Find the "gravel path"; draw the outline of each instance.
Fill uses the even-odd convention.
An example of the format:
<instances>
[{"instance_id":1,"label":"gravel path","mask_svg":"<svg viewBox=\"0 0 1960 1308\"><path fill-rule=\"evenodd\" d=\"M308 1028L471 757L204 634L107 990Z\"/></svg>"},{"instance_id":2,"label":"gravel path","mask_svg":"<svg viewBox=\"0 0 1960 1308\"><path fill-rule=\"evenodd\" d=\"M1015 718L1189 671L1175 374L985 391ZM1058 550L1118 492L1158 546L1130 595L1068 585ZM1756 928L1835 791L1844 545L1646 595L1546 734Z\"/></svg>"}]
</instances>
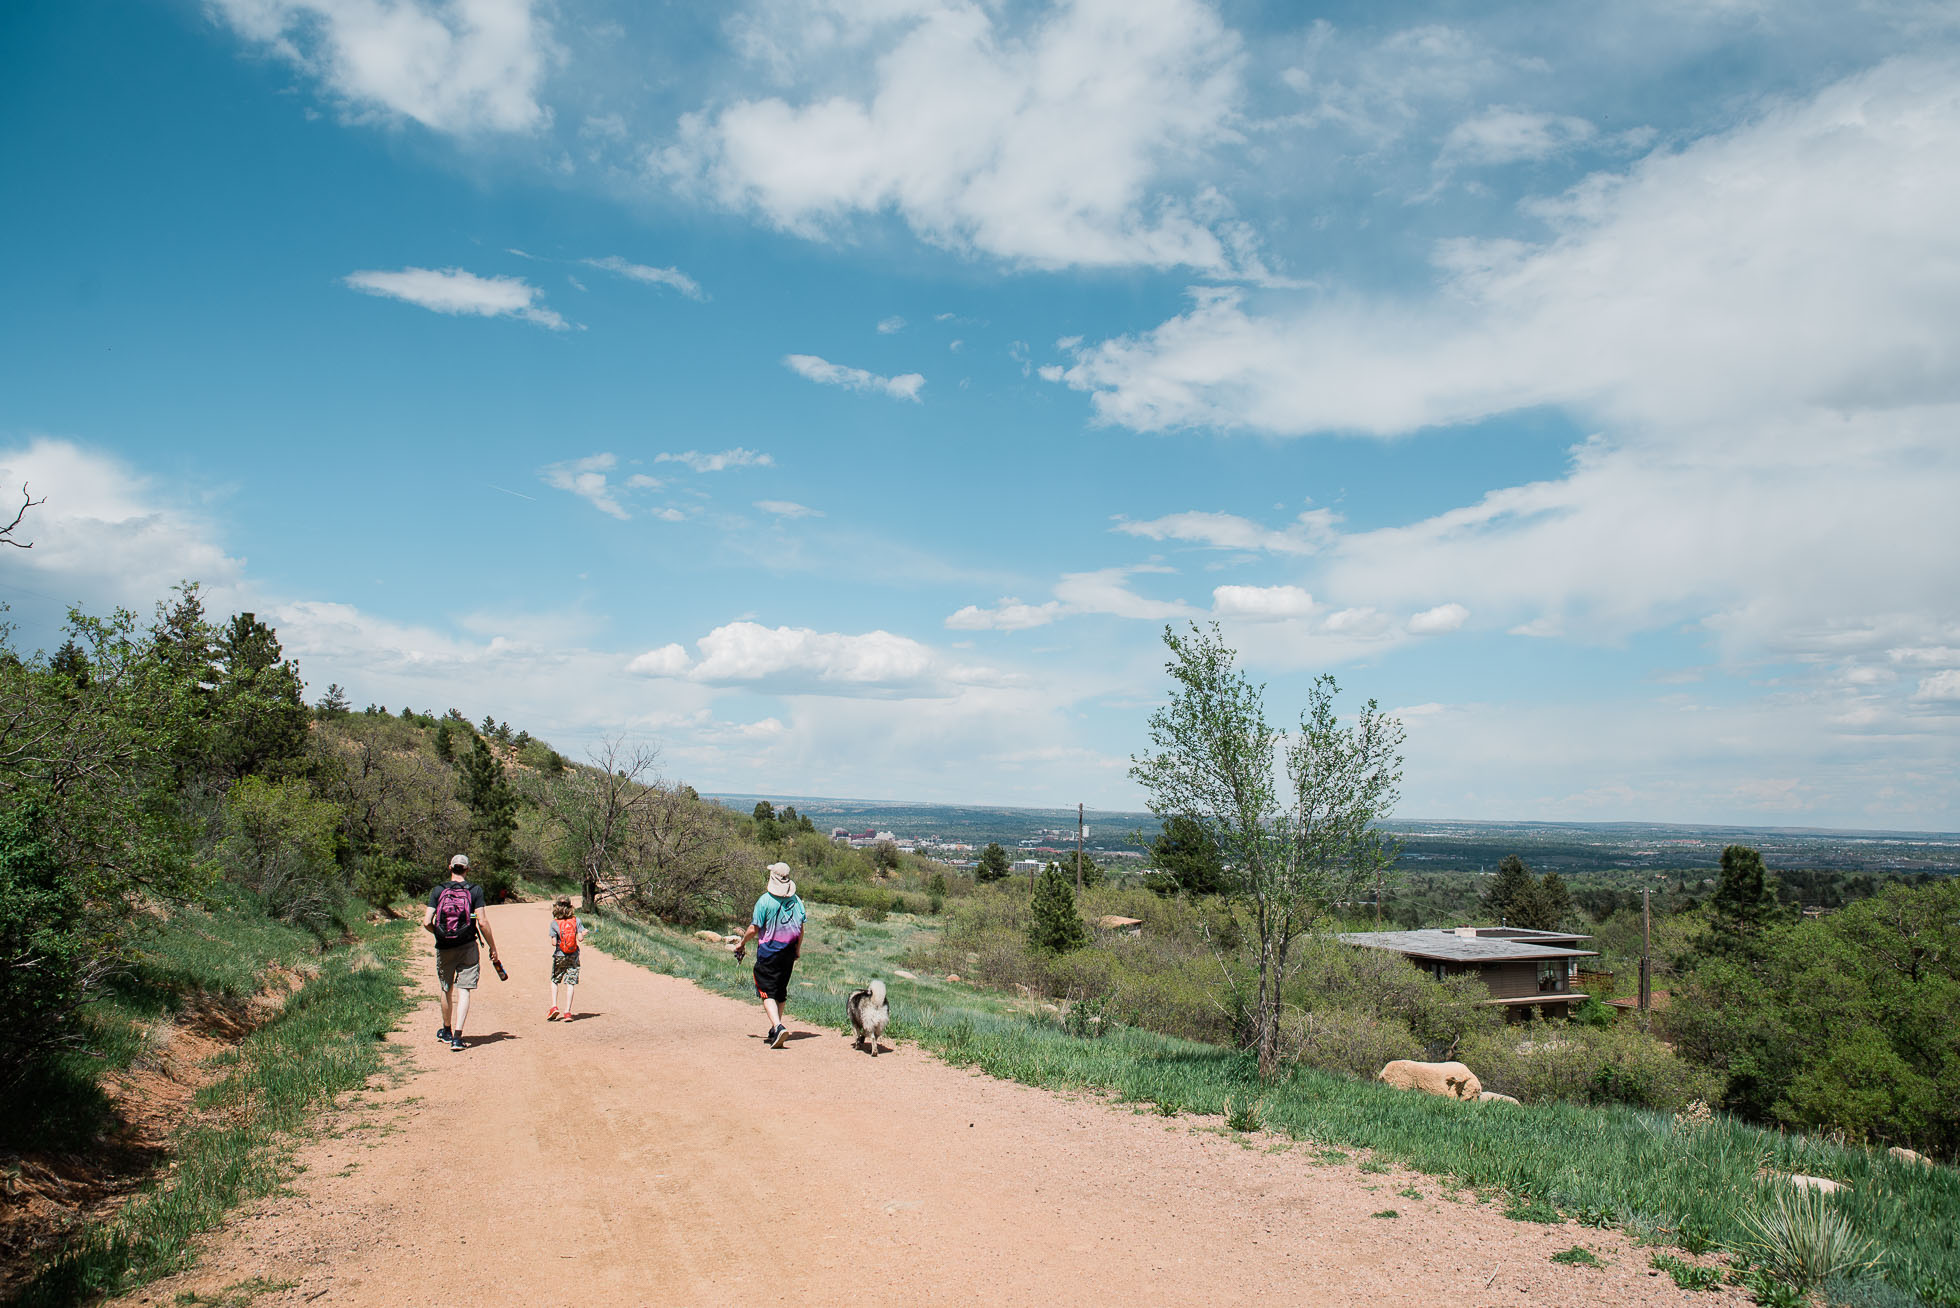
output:
<instances>
[{"instance_id":1,"label":"gravel path","mask_svg":"<svg viewBox=\"0 0 1960 1308\"><path fill-rule=\"evenodd\" d=\"M1448 1201L1432 1178L1315 1163L1311 1148L1225 1137L1215 1119L1168 1118L985 1078L903 1047L873 1061L833 1031L801 1029L781 1051L763 1046L760 1005L742 1004L587 950L577 1023L548 1023L547 906L527 903L489 911L512 979L485 974L461 1055L437 1044L432 957L416 960L431 997L401 1032L410 1078L330 1116L325 1134L299 1151L304 1170L288 1193L254 1206L207 1243L196 1269L141 1290L126 1302L172 1304L188 1291L213 1302L231 1285L263 1277L260 1305L681 1305L751 1301L804 1304L1326 1303L1581 1306L1744 1303L1738 1294L1688 1294L1648 1270L1648 1254L1617 1233L1511 1222L1490 1206ZM1548 1256L1579 1243L1609 1262L1603 1270L1552 1264Z\"/></svg>"}]
</instances>

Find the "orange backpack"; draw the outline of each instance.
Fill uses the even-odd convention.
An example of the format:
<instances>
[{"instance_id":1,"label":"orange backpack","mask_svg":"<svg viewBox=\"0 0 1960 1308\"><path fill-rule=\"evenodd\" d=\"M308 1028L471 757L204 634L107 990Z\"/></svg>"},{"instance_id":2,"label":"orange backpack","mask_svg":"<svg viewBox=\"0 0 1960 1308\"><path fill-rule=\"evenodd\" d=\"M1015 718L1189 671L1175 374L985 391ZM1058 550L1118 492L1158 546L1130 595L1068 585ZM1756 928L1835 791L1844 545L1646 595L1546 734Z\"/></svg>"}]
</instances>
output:
<instances>
[{"instance_id":1,"label":"orange backpack","mask_svg":"<svg viewBox=\"0 0 1960 1308\"><path fill-rule=\"evenodd\" d=\"M557 947L560 953L569 955L579 951L578 926L576 917L556 920L555 925L557 936Z\"/></svg>"}]
</instances>

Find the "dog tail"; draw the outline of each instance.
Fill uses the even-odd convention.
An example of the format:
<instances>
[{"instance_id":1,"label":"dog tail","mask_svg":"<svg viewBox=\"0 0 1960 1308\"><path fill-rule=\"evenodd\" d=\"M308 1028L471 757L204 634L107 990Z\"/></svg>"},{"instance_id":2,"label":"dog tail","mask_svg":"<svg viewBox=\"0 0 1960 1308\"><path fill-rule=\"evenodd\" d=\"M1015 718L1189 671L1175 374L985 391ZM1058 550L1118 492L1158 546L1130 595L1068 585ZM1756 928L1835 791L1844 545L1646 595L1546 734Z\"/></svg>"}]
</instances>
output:
<instances>
[{"instance_id":1,"label":"dog tail","mask_svg":"<svg viewBox=\"0 0 1960 1308\"><path fill-rule=\"evenodd\" d=\"M872 1002L875 1007L884 1007L886 1002L886 986L882 980L874 979L868 984Z\"/></svg>"}]
</instances>

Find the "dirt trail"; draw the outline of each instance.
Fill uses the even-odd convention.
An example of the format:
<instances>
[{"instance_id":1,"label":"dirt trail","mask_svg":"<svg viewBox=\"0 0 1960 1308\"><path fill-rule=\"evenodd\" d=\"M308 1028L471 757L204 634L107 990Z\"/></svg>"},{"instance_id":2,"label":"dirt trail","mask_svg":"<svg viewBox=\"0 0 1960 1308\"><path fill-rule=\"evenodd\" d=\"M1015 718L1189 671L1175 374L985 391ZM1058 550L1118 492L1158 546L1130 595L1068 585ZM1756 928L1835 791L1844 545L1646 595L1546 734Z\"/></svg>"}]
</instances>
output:
<instances>
[{"instance_id":1,"label":"dirt trail","mask_svg":"<svg viewBox=\"0 0 1960 1308\"><path fill-rule=\"evenodd\" d=\"M734 1299L803 1304L1279 1303L1613 1305L1740 1302L1729 1295L1686 1294L1648 1271L1646 1254L1616 1233L1510 1222L1489 1207L1445 1201L1433 1179L1314 1164L1306 1149L1270 1151L1218 1135L1215 1121L1163 1118L1002 1082L944 1065L908 1047L871 1060L834 1031L804 1029L779 1052L763 1046L761 1010L586 950L579 1022L548 1024L547 906L523 904L489 910L511 980L500 984L486 968L461 1055L437 1043L432 958L416 959L431 998L401 1032L414 1075L374 1101L393 1108L394 1131L340 1131L302 1148L294 1190L238 1216L187 1274L148 1286L129 1302L168 1304L255 1277L294 1284L255 1303L335 1306L724 1304ZM1550 1264L1547 1256L1579 1243L1610 1261L1604 1270ZM1414 1201L1395 1192L1412 1183L1427 1197Z\"/></svg>"}]
</instances>

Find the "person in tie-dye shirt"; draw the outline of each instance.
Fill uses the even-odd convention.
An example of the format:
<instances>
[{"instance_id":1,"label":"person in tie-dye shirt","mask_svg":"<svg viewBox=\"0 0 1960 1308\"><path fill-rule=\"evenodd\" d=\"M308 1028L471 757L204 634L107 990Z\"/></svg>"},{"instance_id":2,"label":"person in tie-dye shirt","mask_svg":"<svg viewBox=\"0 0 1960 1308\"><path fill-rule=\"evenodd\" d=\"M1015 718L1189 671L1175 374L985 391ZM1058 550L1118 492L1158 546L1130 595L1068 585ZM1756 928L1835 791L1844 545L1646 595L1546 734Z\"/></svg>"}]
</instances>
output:
<instances>
[{"instance_id":1,"label":"person in tie-dye shirt","mask_svg":"<svg viewBox=\"0 0 1960 1308\"><path fill-rule=\"evenodd\" d=\"M732 949L739 960L749 940L757 941L756 960L753 971L755 986L771 1025L765 1039L772 1048L782 1048L788 1034L784 1019L791 973L798 957L806 916L805 908L789 875L789 865L779 862L769 866L767 891L757 901L749 925L740 941Z\"/></svg>"}]
</instances>

